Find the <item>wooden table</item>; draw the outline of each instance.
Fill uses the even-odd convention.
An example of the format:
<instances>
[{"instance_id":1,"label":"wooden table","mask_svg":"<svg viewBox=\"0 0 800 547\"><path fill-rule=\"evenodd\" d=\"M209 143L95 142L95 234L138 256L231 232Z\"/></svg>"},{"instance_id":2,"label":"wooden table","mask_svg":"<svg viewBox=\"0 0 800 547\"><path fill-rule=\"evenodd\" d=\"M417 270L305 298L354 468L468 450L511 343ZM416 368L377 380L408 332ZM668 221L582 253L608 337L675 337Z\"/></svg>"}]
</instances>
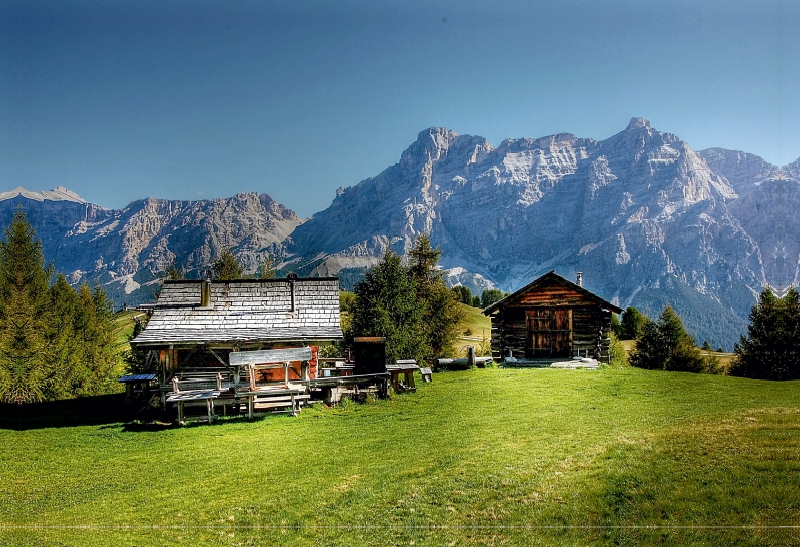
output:
<instances>
[{"instance_id":1,"label":"wooden table","mask_svg":"<svg viewBox=\"0 0 800 547\"><path fill-rule=\"evenodd\" d=\"M168 393L166 399L166 403L176 403L178 407L178 423L182 425L184 422L184 403L191 401L206 401L207 413L208 424L212 423L214 417L214 399L220 396L221 392L214 390L201 390L197 391L188 391Z\"/></svg>"}]
</instances>

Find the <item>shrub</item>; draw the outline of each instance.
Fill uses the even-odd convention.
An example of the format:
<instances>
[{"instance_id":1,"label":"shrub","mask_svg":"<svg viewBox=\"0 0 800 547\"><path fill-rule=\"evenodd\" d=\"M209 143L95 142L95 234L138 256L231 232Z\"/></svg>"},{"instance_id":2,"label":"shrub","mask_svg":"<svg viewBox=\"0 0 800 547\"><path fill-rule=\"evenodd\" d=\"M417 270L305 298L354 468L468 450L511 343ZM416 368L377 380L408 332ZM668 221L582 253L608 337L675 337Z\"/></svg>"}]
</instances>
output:
<instances>
[{"instance_id":1,"label":"shrub","mask_svg":"<svg viewBox=\"0 0 800 547\"><path fill-rule=\"evenodd\" d=\"M672 307L667 305L660 315L658 321L654 323L648 319L643 326L641 338L637 339L634 350L630 357L631 365L641 368L660 370L699 372L703 371L704 365L699 349L695 347L693 339L686 331L679 316L675 312Z\"/></svg>"},{"instance_id":2,"label":"shrub","mask_svg":"<svg viewBox=\"0 0 800 547\"><path fill-rule=\"evenodd\" d=\"M629 366L628 357L624 347L616 335L612 332L610 336L611 341L609 347L609 357L610 365L615 366Z\"/></svg>"}]
</instances>

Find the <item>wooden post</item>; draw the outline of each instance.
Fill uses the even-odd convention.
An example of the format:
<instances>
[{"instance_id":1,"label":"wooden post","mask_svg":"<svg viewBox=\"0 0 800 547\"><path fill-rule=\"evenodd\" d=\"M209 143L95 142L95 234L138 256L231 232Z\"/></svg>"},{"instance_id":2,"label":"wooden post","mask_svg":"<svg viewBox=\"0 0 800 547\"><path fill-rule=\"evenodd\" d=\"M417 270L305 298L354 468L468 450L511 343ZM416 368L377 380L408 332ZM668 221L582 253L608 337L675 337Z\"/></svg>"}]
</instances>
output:
<instances>
[{"instance_id":1,"label":"wooden post","mask_svg":"<svg viewBox=\"0 0 800 547\"><path fill-rule=\"evenodd\" d=\"M221 373L218 372L216 376L217 384L217 390L222 390L222 377Z\"/></svg>"},{"instance_id":2,"label":"wooden post","mask_svg":"<svg viewBox=\"0 0 800 547\"><path fill-rule=\"evenodd\" d=\"M476 352L474 346L467 346L467 364L469 368L474 368L476 365Z\"/></svg>"},{"instance_id":3,"label":"wooden post","mask_svg":"<svg viewBox=\"0 0 800 547\"><path fill-rule=\"evenodd\" d=\"M184 421L184 414L183 401L178 401L178 423L179 425L183 425Z\"/></svg>"},{"instance_id":4,"label":"wooden post","mask_svg":"<svg viewBox=\"0 0 800 547\"><path fill-rule=\"evenodd\" d=\"M174 393L178 393L179 392L178 385L178 379L175 375L172 379L173 391Z\"/></svg>"},{"instance_id":5,"label":"wooden post","mask_svg":"<svg viewBox=\"0 0 800 547\"><path fill-rule=\"evenodd\" d=\"M256 390L255 381L255 369L253 364L249 364L248 366L250 379L250 388L251 392Z\"/></svg>"},{"instance_id":6,"label":"wooden post","mask_svg":"<svg viewBox=\"0 0 800 547\"><path fill-rule=\"evenodd\" d=\"M287 361L287 362L284 363L285 373L285 387L288 388L289 386L289 368L291 363Z\"/></svg>"}]
</instances>

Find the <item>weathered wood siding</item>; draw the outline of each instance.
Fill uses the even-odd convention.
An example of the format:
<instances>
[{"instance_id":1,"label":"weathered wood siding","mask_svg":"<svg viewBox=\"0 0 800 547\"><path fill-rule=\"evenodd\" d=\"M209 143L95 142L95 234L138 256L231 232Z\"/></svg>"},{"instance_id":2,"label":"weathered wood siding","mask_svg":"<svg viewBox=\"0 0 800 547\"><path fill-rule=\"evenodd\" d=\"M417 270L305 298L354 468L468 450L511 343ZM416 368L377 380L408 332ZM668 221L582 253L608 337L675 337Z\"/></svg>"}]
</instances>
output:
<instances>
[{"instance_id":1,"label":"weathered wood siding","mask_svg":"<svg viewBox=\"0 0 800 547\"><path fill-rule=\"evenodd\" d=\"M509 349L516 358L534 358L569 357L579 354L608 359L608 341L611 325L611 314L590 297L570 287L555 282L537 287L514 298L498 309L492 316L492 354L494 359L499 360L509 355Z\"/></svg>"},{"instance_id":2,"label":"weathered wood siding","mask_svg":"<svg viewBox=\"0 0 800 547\"><path fill-rule=\"evenodd\" d=\"M530 306L542 306L551 307L566 306L571 307L589 304L595 305L596 303L586 296L570 288L557 284L552 284L526 293L522 295L511 305Z\"/></svg>"},{"instance_id":3,"label":"weathered wood siding","mask_svg":"<svg viewBox=\"0 0 800 547\"><path fill-rule=\"evenodd\" d=\"M566 313L558 318L558 312L568 311L562 309L554 308L556 319L547 319L551 325L555 322L555 326L549 334L545 328L531 329L532 323L526 312L534 311L524 307L504 307L491 317L492 325L492 336L491 341L493 358L499 360L509 355L509 349L516 358L529 357L573 356L579 354L595 357L599 341L602 359L606 359L608 355L608 339L611 327L611 315L598 306L581 306L570 309L572 330L565 329ZM544 351L545 347L552 347L554 352ZM543 308L535 308L539 313ZM536 326L543 327L541 322Z\"/></svg>"}]
</instances>

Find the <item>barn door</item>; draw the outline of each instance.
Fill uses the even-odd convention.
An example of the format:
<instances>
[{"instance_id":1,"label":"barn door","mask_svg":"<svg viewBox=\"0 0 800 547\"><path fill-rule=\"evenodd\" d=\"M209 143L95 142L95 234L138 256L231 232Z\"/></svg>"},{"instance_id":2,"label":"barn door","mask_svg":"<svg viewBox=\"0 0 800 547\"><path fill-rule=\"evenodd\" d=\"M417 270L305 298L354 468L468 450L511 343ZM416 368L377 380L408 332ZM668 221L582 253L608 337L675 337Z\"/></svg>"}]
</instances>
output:
<instances>
[{"instance_id":1,"label":"barn door","mask_svg":"<svg viewBox=\"0 0 800 547\"><path fill-rule=\"evenodd\" d=\"M572 342L572 310L568 309L542 308L538 309L526 310L526 357L570 357Z\"/></svg>"}]
</instances>

